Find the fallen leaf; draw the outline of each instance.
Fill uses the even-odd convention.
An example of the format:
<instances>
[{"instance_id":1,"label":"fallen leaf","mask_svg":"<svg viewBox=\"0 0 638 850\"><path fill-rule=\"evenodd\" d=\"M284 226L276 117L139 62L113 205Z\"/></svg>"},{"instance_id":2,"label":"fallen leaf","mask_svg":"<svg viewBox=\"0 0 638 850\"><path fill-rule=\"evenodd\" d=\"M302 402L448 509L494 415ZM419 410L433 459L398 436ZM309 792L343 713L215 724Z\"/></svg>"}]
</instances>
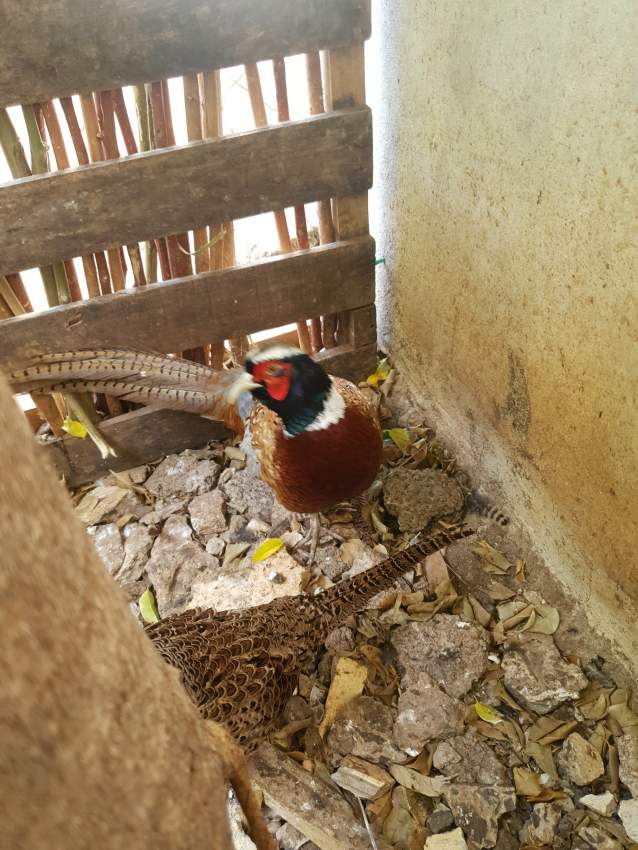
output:
<instances>
[{"instance_id":1,"label":"fallen leaf","mask_svg":"<svg viewBox=\"0 0 638 850\"><path fill-rule=\"evenodd\" d=\"M348 566L352 566L355 559L359 553L363 548L363 542L358 538L352 538L345 541L341 546L339 550L339 556L342 562Z\"/></svg>"},{"instance_id":2,"label":"fallen leaf","mask_svg":"<svg viewBox=\"0 0 638 850\"><path fill-rule=\"evenodd\" d=\"M473 706L476 713L480 719L490 724L497 724L503 721L503 717L494 707L476 701Z\"/></svg>"},{"instance_id":3,"label":"fallen leaf","mask_svg":"<svg viewBox=\"0 0 638 850\"><path fill-rule=\"evenodd\" d=\"M529 799L536 799L544 790L540 780L540 776L526 768L520 767L514 767L513 771L516 794L520 796L524 796Z\"/></svg>"},{"instance_id":4,"label":"fallen leaf","mask_svg":"<svg viewBox=\"0 0 638 850\"><path fill-rule=\"evenodd\" d=\"M368 677L368 670L366 666L360 664L353 659L345 657L340 657L337 663L334 676L326 700L324 716L319 727L319 733L323 737L342 708L354 699L362 694Z\"/></svg>"},{"instance_id":5,"label":"fallen leaf","mask_svg":"<svg viewBox=\"0 0 638 850\"><path fill-rule=\"evenodd\" d=\"M629 694L626 689L616 689L610 696L610 704L608 710L608 715L614 719L620 726L625 733L631 729L635 729L638 725L638 717L628 706Z\"/></svg>"},{"instance_id":6,"label":"fallen leaf","mask_svg":"<svg viewBox=\"0 0 638 850\"><path fill-rule=\"evenodd\" d=\"M491 615L474 596L470 595L469 597L469 601L473 611L475 619L479 622L481 626L486 627L488 626L491 620Z\"/></svg>"},{"instance_id":7,"label":"fallen leaf","mask_svg":"<svg viewBox=\"0 0 638 850\"><path fill-rule=\"evenodd\" d=\"M87 525L92 525L98 523L109 513L116 508L120 501L130 492L126 489L115 485L99 485L86 493L76 507L76 512L80 519Z\"/></svg>"},{"instance_id":8,"label":"fallen leaf","mask_svg":"<svg viewBox=\"0 0 638 850\"><path fill-rule=\"evenodd\" d=\"M394 428L384 431L384 436L390 439L401 451L404 455L411 441L410 432L404 428Z\"/></svg>"},{"instance_id":9,"label":"fallen leaf","mask_svg":"<svg viewBox=\"0 0 638 850\"><path fill-rule=\"evenodd\" d=\"M542 716L531 726L527 730L527 737L529 742L537 742L546 745L559 741L564 740L573 730L578 725L577 721L566 721L548 716Z\"/></svg>"},{"instance_id":10,"label":"fallen leaf","mask_svg":"<svg viewBox=\"0 0 638 850\"><path fill-rule=\"evenodd\" d=\"M512 590L502 583L496 580L492 580L487 592L492 599L496 601L504 601L510 599L516 595L516 591Z\"/></svg>"},{"instance_id":11,"label":"fallen leaf","mask_svg":"<svg viewBox=\"0 0 638 850\"><path fill-rule=\"evenodd\" d=\"M366 378L366 382L371 388L377 389L381 383L382 383L387 379L390 372L390 367L386 360L382 360L379 364L375 372Z\"/></svg>"},{"instance_id":12,"label":"fallen leaf","mask_svg":"<svg viewBox=\"0 0 638 850\"><path fill-rule=\"evenodd\" d=\"M505 574L509 570L510 564L507 558L501 553L484 540L480 540L476 545L472 547L472 551L481 557L481 566L485 572L490 573Z\"/></svg>"},{"instance_id":13,"label":"fallen leaf","mask_svg":"<svg viewBox=\"0 0 638 850\"><path fill-rule=\"evenodd\" d=\"M447 782L446 778L442 776L426 776L415 770L401 765L391 764L389 768L390 773L397 782L401 785L427 797L440 797Z\"/></svg>"},{"instance_id":14,"label":"fallen leaf","mask_svg":"<svg viewBox=\"0 0 638 850\"><path fill-rule=\"evenodd\" d=\"M558 776L550 746L541 744L537 742L529 742L525 748L525 753L536 762L542 772L548 774L553 780L557 780Z\"/></svg>"},{"instance_id":15,"label":"fallen leaf","mask_svg":"<svg viewBox=\"0 0 638 850\"><path fill-rule=\"evenodd\" d=\"M550 635L555 633L560 623L560 616L558 610L552 606L541 604L534 604L535 616L534 623L525 629L531 632Z\"/></svg>"},{"instance_id":16,"label":"fallen leaf","mask_svg":"<svg viewBox=\"0 0 638 850\"><path fill-rule=\"evenodd\" d=\"M267 538L257 547L252 556L252 561L255 563L266 560L280 550L284 546L284 541L280 538Z\"/></svg>"},{"instance_id":17,"label":"fallen leaf","mask_svg":"<svg viewBox=\"0 0 638 850\"><path fill-rule=\"evenodd\" d=\"M154 595L149 587L140 597L138 601L140 614L145 623L151 624L159 621L160 619Z\"/></svg>"},{"instance_id":18,"label":"fallen leaf","mask_svg":"<svg viewBox=\"0 0 638 850\"><path fill-rule=\"evenodd\" d=\"M85 439L88 433L87 429L80 421L66 417L63 422L62 427L68 434L76 438Z\"/></svg>"},{"instance_id":19,"label":"fallen leaf","mask_svg":"<svg viewBox=\"0 0 638 850\"><path fill-rule=\"evenodd\" d=\"M521 559L517 559L515 563L515 578L519 583L523 583L526 581L525 570L525 562Z\"/></svg>"}]
</instances>

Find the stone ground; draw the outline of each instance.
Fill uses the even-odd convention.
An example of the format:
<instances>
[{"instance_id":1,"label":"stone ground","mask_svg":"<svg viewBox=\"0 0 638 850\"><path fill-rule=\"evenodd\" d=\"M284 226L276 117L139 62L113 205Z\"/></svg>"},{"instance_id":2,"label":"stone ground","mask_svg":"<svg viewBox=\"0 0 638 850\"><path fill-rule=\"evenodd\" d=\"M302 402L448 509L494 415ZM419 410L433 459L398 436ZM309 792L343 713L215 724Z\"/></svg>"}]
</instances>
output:
<instances>
[{"instance_id":1,"label":"stone ground","mask_svg":"<svg viewBox=\"0 0 638 850\"><path fill-rule=\"evenodd\" d=\"M572 848L576 850L638 848L638 719L611 659L604 659L588 642L567 601L553 589L546 599L542 572L520 559L507 530L473 515L478 535L428 559L421 575L374 600L376 606L332 633L314 672L302 678L273 738L253 758L254 779L263 793L266 816L282 850L326 850L454 848ZM468 482L438 439L425 427L405 429L393 420L382 393L378 396L386 431L386 457L365 535L352 524L353 508L340 506L327 517L315 567L307 568L300 524L275 503L271 492L253 473L254 466L242 447L218 443L166 458L155 465L112 475L73 494L77 508L105 566L128 595L133 613L139 617L138 598L150 587L161 618L192 607L239 608L265 603L278 596L317 591L378 562L423 527L460 518ZM281 549L263 561L251 559L274 525L289 518ZM237 848L253 848L231 799Z\"/></svg>"}]
</instances>

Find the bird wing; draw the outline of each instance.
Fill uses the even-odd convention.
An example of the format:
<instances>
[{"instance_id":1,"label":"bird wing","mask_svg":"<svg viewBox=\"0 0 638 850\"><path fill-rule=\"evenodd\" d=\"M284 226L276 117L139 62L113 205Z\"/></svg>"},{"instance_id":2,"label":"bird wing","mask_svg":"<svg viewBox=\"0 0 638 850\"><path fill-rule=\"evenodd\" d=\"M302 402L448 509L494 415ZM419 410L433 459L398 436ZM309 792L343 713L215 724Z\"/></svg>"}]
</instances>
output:
<instances>
[{"instance_id":1,"label":"bird wing","mask_svg":"<svg viewBox=\"0 0 638 850\"><path fill-rule=\"evenodd\" d=\"M121 399L154 407L187 411L225 422L234 431L243 432L243 424L235 406L227 400L226 394L242 370L216 370L187 360L141 351L114 348L110 349L69 351L42 355L10 373L9 380L14 393L43 392L101 392Z\"/></svg>"}]
</instances>

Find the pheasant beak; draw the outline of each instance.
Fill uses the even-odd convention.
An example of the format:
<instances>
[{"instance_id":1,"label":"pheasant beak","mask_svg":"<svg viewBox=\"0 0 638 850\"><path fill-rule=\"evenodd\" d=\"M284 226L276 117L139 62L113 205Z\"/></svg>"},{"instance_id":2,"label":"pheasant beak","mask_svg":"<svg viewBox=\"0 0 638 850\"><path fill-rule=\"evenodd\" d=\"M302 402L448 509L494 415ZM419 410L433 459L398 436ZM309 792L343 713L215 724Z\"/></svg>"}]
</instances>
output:
<instances>
[{"instance_id":1,"label":"pheasant beak","mask_svg":"<svg viewBox=\"0 0 638 850\"><path fill-rule=\"evenodd\" d=\"M255 381L250 373L244 372L227 391L227 400L232 403L236 402L240 395L245 392L248 392L261 386L261 384Z\"/></svg>"}]
</instances>

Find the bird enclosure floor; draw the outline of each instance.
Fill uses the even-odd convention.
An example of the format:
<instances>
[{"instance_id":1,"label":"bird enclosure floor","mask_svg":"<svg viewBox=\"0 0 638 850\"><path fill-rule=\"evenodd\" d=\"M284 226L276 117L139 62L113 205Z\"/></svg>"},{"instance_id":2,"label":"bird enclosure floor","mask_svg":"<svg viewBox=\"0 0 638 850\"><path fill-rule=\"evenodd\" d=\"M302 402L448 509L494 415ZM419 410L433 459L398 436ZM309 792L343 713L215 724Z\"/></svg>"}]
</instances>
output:
<instances>
[{"instance_id":1,"label":"bird enclosure floor","mask_svg":"<svg viewBox=\"0 0 638 850\"><path fill-rule=\"evenodd\" d=\"M532 560L522 557L508 529L475 514L468 517L478 534L428 558L419 572L373 600L367 610L332 633L316 667L303 674L274 735L252 758L253 779L264 798L264 812L281 850L357 850L361 848L571 848L638 848L638 721L618 665L602 651L573 607ZM381 561L423 529L460 521L473 504L467 478L443 444L426 426L406 428L394 420L384 393L373 387L385 429L385 464L366 504L339 505L322 519L323 529L314 564L309 565L301 545L305 522L283 510L256 475L249 446L218 443L164 458L156 464L110 475L73 493L74 502L103 563L128 596L133 615L150 620L200 606L226 610L260 605L280 596L318 592ZM237 806L230 804L237 849L255 846L242 831ZM287 530L273 540L269 531L287 520Z\"/></svg>"}]
</instances>

